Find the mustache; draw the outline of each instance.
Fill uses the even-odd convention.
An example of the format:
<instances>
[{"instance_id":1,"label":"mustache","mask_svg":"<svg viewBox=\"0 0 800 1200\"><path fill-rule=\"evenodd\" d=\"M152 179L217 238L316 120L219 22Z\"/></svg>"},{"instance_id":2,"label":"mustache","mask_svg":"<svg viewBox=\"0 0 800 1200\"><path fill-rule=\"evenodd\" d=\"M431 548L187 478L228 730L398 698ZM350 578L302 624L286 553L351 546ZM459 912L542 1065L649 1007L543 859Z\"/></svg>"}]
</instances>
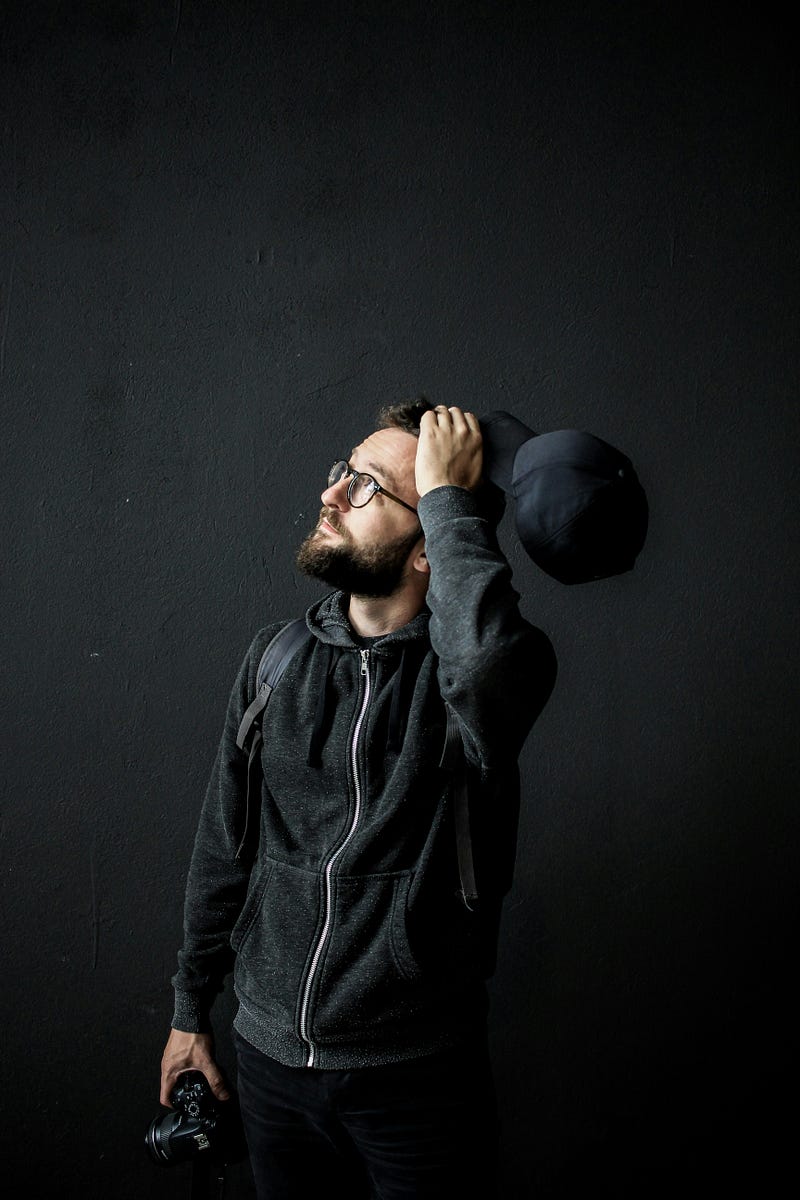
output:
<instances>
[{"instance_id":1,"label":"mustache","mask_svg":"<svg viewBox=\"0 0 800 1200\"><path fill-rule=\"evenodd\" d=\"M320 512L317 524L317 528L323 519L337 531L341 534L344 534L344 531L339 523L335 514L333 511L323 507Z\"/></svg>"}]
</instances>

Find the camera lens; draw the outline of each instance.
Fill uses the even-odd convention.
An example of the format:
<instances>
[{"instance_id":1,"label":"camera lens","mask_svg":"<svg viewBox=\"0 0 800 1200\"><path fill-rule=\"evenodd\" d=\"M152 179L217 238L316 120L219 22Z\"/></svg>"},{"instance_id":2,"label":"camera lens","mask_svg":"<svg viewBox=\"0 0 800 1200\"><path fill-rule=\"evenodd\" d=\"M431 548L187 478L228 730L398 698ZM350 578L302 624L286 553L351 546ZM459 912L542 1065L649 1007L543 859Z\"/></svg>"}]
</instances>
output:
<instances>
[{"instance_id":1,"label":"camera lens","mask_svg":"<svg viewBox=\"0 0 800 1200\"><path fill-rule=\"evenodd\" d=\"M146 1135L146 1146L153 1160L161 1165L169 1165L189 1159L209 1148L210 1144L201 1122L196 1117L188 1117L181 1113L171 1112L153 1120L148 1128Z\"/></svg>"}]
</instances>

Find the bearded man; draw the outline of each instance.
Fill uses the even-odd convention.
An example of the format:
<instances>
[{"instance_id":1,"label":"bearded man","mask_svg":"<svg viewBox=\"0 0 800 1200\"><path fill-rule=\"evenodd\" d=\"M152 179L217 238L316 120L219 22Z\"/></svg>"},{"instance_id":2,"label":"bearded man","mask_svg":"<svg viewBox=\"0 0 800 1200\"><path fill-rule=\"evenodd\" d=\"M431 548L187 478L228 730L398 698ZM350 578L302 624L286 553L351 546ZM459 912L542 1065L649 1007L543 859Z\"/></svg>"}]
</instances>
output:
<instances>
[{"instance_id":1,"label":"bearded man","mask_svg":"<svg viewBox=\"0 0 800 1200\"><path fill-rule=\"evenodd\" d=\"M264 718L258 848L250 858L237 855L244 818L247 767L235 736L253 696L261 654L285 621L261 629L240 666L195 840L185 900L185 937L174 982L177 1003L162 1063L161 1103L166 1103L181 1071L200 1069L219 1100L230 1095L215 1057L209 1012L228 972L234 970L238 1091L258 1200L307 1200L319 1187L330 1197L491 1197L495 1192L498 1138L496 1104L487 1047L487 979L493 972L501 904L511 882L518 806L515 762L555 680L555 658L547 637L521 617L508 565L497 544L490 489L482 484L482 436L478 418L466 411L414 401L385 410L380 427L330 470L317 525L297 553L298 568L334 589L305 614L309 635L290 661ZM466 835L453 798L456 773L464 784L478 899L465 895L457 842ZM445 764L448 728L458 732L459 767Z\"/></svg>"}]
</instances>

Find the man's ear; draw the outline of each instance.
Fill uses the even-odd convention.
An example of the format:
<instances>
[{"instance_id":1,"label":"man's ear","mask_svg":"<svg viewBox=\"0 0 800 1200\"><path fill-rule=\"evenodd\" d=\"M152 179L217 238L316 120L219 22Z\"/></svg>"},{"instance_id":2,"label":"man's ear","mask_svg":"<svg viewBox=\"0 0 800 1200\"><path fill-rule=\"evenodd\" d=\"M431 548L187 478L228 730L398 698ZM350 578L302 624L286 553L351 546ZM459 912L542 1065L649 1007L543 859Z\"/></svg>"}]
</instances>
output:
<instances>
[{"instance_id":1,"label":"man's ear","mask_svg":"<svg viewBox=\"0 0 800 1200\"><path fill-rule=\"evenodd\" d=\"M412 560L412 569L420 572L425 575L430 575L430 568L425 550L424 543L422 547L414 556Z\"/></svg>"}]
</instances>

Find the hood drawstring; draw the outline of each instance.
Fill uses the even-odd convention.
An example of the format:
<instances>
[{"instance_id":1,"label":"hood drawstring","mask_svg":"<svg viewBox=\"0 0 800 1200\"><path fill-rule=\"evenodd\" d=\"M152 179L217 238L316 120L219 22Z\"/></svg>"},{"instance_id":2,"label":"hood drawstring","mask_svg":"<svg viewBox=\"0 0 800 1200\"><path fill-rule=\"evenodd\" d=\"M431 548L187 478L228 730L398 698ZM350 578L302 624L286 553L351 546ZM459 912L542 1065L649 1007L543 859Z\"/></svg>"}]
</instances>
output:
<instances>
[{"instance_id":1,"label":"hood drawstring","mask_svg":"<svg viewBox=\"0 0 800 1200\"><path fill-rule=\"evenodd\" d=\"M393 677L391 685L392 692L390 705L387 744L387 750L399 754L403 741L407 723L408 705L404 698L404 678L406 674L407 658L405 645L402 647L399 667Z\"/></svg>"},{"instance_id":2,"label":"hood drawstring","mask_svg":"<svg viewBox=\"0 0 800 1200\"><path fill-rule=\"evenodd\" d=\"M307 758L308 765L314 767L321 767L321 750L328 732L332 713L332 706L328 704L328 699L332 674L341 652L337 647L327 644L327 662L324 682L318 693L311 738Z\"/></svg>"}]
</instances>

